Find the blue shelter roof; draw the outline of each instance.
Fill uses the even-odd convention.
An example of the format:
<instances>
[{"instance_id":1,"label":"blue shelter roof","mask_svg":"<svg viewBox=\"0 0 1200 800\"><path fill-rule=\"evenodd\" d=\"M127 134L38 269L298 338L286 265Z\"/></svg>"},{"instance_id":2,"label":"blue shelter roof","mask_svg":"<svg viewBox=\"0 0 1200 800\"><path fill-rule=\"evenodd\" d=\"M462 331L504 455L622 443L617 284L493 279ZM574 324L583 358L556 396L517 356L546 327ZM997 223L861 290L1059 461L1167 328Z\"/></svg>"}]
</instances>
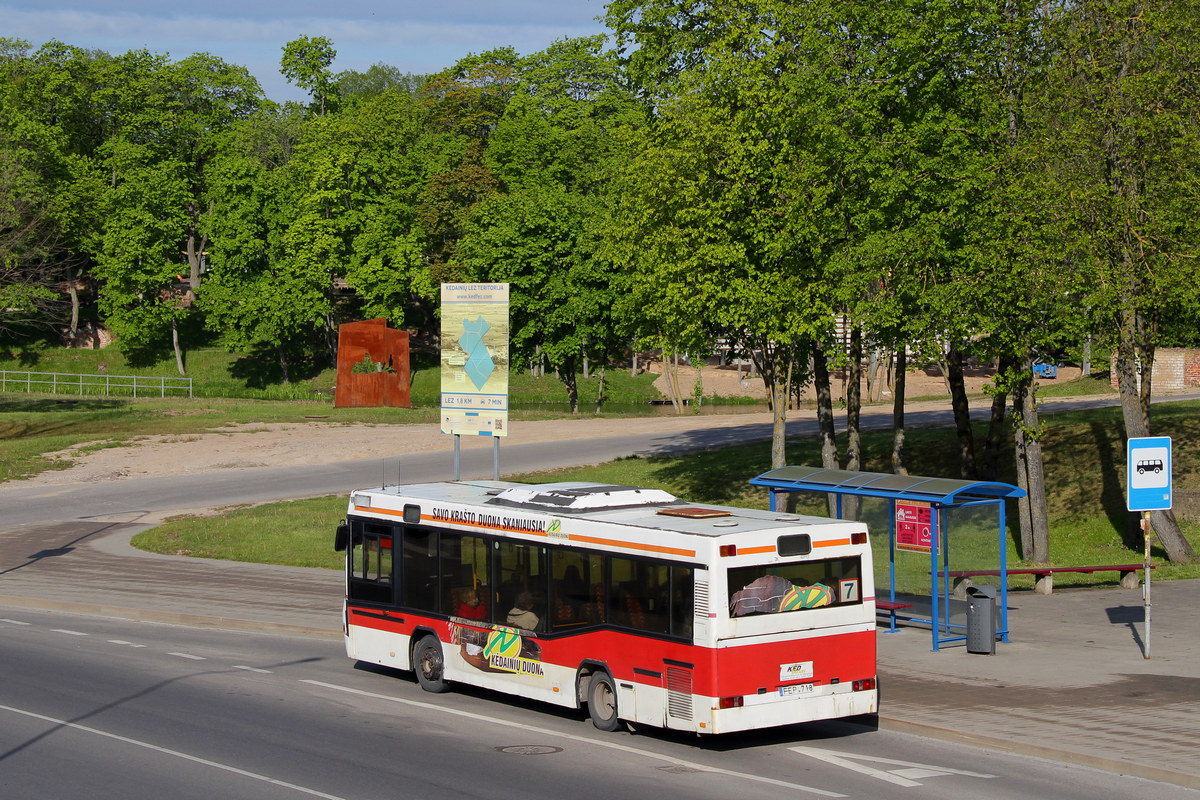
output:
<instances>
[{"instance_id":1,"label":"blue shelter roof","mask_svg":"<svg viewBox=\"0 0 1200 800\"><path fill-rule=\"evenodd\" d=\"M783 491L807 491L923 501L942 506L946 506L1012 497L1017 498L1025 496L1026 492L1019 487L1004 483L839 470L805 466L788 466L768 471L750 480L751 484Z\"/></svg>"}]
</instances>

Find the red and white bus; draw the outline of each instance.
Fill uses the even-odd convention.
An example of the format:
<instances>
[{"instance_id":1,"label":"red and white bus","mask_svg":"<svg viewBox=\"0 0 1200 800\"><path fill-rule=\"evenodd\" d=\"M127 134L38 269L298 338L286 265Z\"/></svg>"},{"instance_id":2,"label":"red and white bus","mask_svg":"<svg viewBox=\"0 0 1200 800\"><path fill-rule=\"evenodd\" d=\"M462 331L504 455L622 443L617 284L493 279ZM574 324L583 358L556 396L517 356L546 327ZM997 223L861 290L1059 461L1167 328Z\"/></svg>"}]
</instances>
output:
<instances>
[{"instance_id":1,"label":"red and white bus","mask_svg":"<svg viewBox=\"0 0 1200 800\"><path fill-rule=\"evenodd\" d=\"M354 491L335 546L348 553L344 629L347 655L359 660L415 672L423 688L437 693L456 681L575 708L586 705L596 728L614 730L621 721L705 733L720 733L877 712L874 584L867 529L859 522L685 503L660 490L577 482L534 485L487 481L406 485Z\"/></svg>"}]
</instances>

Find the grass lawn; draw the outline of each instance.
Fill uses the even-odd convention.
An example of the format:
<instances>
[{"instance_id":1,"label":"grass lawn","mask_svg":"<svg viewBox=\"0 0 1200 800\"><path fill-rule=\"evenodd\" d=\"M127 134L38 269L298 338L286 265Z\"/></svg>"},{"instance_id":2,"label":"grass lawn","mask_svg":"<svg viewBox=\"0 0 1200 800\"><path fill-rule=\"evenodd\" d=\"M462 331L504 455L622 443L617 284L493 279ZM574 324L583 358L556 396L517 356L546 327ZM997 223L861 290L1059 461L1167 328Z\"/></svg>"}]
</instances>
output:
<instances>
[{"instance_id":1,"label":"grass lawn","mask_svg":"<svg viewBox=\"0 0 1200 800\"><path fill-rule=\"evenodd\" d=\"M1050 502L1052 563L1070 566L1141 562L1141 544L1127 533L1128 514L1124 509L1124 435L1119 408L1046 415L1043 442ZM332 497L231 510L217 517L175 519L135 538L135 545L152 551L340 569L342 556L332 551L333 530L346 511L346 497ZM690 501L766 508L766 492L748 485L749 479L769 469L769 444L764 442L676 457L628 458L592 467L525 475L510 475L505 478L525 482L584 480L662 488ZM1155 434L1173 436L1176 492L1200 490L1200 404L1194 401L1155 406ZM952 569L987 568L998 566L998 522L993 509L949 511L949 550ZM957 475L957 444L952 428L909 430L910 471L916 475ZM877 582L887 581L886 503L867 500L861 514L872 528ZM897 555L898 585L903 590L928 592L928 556L903 553ZM867 471L886 471L891 449L891 433L868 433L863 436ZM1155 579L1200 578L1200 564L1174 565L1167 563L1160 548L1154 548ZM819 464L819 445L813 440L792 440L787 447L789 464ZM1114 573L1093 575L1056 575L1056 585L1115 584L1120 576ZM1013 503L1006 540L1010 567L1021 563ZM1192 547L1200 551L1200 520L1193 516L1179 517ZM796 511L826 515L823 499L802 496ZM1032 587L1032 577L1010 577L1011 588ZM1006 475L1013 473L1010 451L1002 468Z\"/></svg>"}]
</instances>

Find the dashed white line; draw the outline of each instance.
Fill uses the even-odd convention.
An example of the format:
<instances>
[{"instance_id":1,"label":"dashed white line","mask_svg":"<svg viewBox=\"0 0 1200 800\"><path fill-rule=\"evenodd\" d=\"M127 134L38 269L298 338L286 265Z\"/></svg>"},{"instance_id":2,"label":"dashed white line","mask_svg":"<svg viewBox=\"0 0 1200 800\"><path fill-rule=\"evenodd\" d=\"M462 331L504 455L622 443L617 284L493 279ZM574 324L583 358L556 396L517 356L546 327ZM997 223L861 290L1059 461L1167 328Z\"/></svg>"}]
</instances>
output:
<instances>
[{"instance_id":1,"label":"dashed white line","mask_svg":"<svg viewBox=\"0 0 1200 800\"><path fill-rule=\"evenodd\" d=\"M9 619L5 618L0 620L1 621L9 624L21 626L28 626L32 623L17 620Z\"/></svg>"},{"instance_id":2,"label":"dashed white line","mask_svg":"<svg viewBox=\"0 0 1200 800\"><path fill-rule=\"evenodd\" d=\"M113 644L131 647L134 648L142 648L146 647L146 645L134 643L128 641L122 640L112 639L107 641Z\"/></svg>"},{"instance_id":3,"label":"dashed white line","mask_svg":"<svg viewBox=\"0 0 1200 800\"><path fill-rule=\"evenodd\" d=\"M66 629L52 629L52 632L62 633L62 634L74 636L88 636L89 634L82 632Z\"/></svg>"},{"instance_id":4,"label":"dashed white line","mask_svg":"<svg viewBox=\"0 0 1200 800\"><path fill-rule=\"evenodd\" d=\"M207 660L203 657L187 653L177 652L169 652L168 655L191 660Z\"/></svg>"},{"instance_id":5,"label":"dashed white line","mask_svg":"<svg viewBox=\"0 0 1200 800\"><path fill-rule=\"evenodd\" d=\"M248 671L261 674L273 674L270 670L261 669L243 665L233 665L231 668L241 670Z\"/></svg>"},{"instance_id":6,"label":"dashed white line","mask_svg":"<svg viewBox=\"0 0 1200 800\"><path fill-rule=\"evenodd\" d=\"M171 749L85 726L65 720L42 715L0 704L0 711L5 711L35 719L59 726L100 736L192 762L198 764L218 769L252 779L328 800L345 800L340 797L252 772Z\"/></svg>"}]
</instances>

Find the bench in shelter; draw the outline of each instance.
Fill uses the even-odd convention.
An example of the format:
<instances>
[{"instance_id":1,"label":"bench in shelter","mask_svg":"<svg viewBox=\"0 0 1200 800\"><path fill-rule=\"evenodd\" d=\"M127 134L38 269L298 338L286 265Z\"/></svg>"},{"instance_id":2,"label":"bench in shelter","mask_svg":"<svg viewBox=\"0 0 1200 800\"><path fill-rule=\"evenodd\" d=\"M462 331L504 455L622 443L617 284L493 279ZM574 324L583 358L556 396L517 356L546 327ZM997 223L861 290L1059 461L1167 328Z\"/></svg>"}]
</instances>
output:
<instances>
[{"instance_id":1,"label":"bench in shelter","mask_svg":"<svg viewBox=\"0 0 1200 800\"><path fill-rule=\"evenodd\" d=\"M1122 564L1114 565L1063 567L1042 567L1010 568L1006 570L1007 575L1032 575L1036 576L1035 591L1042 594L1051 594L1053 590L1053 576L1057 573L1083 573L1092 574L1098 572L1116 571L1120 573L1120 585L1124 588L1136 589L1140 584L1137 573L1143 569L1144 564ZM968 588L973 585L971 578L982 576L1000 576L1000 570L956 570L938 573L954 579L953 589L955 596L963 596Z\"/></svg>"}]
</instances>

